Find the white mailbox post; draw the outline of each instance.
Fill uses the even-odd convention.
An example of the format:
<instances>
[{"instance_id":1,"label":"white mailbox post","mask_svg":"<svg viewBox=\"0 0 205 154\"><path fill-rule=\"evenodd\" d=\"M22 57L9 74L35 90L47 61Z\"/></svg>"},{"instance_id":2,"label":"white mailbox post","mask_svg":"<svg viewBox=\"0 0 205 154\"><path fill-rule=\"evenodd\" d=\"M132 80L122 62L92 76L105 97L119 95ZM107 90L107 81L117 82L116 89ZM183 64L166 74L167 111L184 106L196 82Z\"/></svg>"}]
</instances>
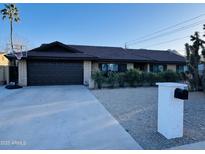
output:
<instances>
[{"instance_id":1,"label":"white mailbox post","mask_svg":"<svg viewBox=\"0 0 205 154\"><path fill-rule=\"evenodd\" d=\"M161 83L157 83L158 87L158 132L160 133L168 139L180 137L184 136L183 135L183 124L184 100L176 98L174 98L174 92L176 88L184 89L188 86L186 84L174 83L168 82L165 82Z\"/></svg>"}]
</instances>

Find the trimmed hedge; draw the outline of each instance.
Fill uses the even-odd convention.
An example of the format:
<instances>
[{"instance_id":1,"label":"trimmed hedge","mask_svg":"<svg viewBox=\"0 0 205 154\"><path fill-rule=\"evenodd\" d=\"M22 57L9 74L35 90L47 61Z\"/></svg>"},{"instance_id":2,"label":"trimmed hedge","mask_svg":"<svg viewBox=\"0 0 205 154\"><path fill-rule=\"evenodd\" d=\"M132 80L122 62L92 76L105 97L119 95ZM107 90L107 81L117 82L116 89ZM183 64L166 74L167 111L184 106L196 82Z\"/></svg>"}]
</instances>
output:
<instances>
[{"instance_id":1,"label":"trimmed hedge","mask_svg":"<svg viewBox=\"0 0 205 154\"><path fill-rule=\"evenodd\" d=\"M177 73L170 70L163 72L158 73L146 72L141 72L135 69L131 69L125 72L115 73L117 72L107 72L109 73L99 72L99 71L92 74L92 78L96 84L99 89L103 87L108 87L112 88L117 87L124 87L125 85L128 86L132 87L141 86L153 86L157 83L155 82L178 82L182 80L184 80L183 79L182 75ZM108 86L103 86L106 85Z\"/></svg>"}]
</instances>

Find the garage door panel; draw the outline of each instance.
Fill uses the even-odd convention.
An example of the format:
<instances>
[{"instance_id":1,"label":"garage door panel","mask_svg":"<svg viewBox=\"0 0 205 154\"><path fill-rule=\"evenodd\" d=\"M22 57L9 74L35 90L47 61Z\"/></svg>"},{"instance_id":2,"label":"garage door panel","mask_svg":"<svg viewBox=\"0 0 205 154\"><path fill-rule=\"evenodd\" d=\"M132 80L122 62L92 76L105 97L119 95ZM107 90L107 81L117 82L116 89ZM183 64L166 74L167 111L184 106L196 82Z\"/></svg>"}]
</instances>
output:
<instances>
[{"instance_id":1,"label":"garage door panel","mask_svg":"<svg viewBox=\"0 0 205 154\"><path fill-rule=\"evenodd\" d=\"M60 62L40 61L32 61L28 62L28 84L31 85L61 85L68 84L66 85L77 84L82 84L83 82L83 63L81 62L64 62L58 61Z\"/></svg>"}]
</instances>

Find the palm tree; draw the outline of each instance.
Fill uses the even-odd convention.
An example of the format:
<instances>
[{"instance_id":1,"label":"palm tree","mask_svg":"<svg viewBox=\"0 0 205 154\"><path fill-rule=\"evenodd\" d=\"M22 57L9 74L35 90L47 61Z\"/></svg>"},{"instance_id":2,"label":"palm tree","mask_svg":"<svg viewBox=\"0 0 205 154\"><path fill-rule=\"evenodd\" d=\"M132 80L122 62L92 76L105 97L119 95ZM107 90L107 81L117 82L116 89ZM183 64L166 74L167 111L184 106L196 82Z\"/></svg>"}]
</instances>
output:
<instances>
[{"instance_id":1,"label":"palm tree","mask_svg":"<svg viewBox=\"0 0 205 154\"><path fill-rule=\"evenodd\" d=\"M10 40L12 52L14 53L13 40L13 22L18 22L20 20L19 15L19 11L15 4L5 4L5 8L1 10L2 18L3 20L7 18L9 19L10 23Z\"/></svg>"}]
</instances>

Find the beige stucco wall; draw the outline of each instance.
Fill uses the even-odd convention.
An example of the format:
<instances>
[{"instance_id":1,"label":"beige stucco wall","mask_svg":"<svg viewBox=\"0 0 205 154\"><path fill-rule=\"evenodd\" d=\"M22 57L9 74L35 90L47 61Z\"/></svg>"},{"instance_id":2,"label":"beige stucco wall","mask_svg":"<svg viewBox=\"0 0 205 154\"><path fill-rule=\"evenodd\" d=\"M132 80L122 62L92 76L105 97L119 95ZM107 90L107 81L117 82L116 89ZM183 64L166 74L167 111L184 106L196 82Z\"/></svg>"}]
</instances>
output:
<instances>
[{"instance_id":1,"label":"beige stucco wall","mask_svg":"<svg viewBox=\"0 0 205 154\"><path fill-rule=\"evenodd\" d=\"M92 64L91 69L91 74L95 72L99 71L99 63L97 62L92 62L91 66ZM93 79L92 81L92 76L89 81L89 87L90 89L95 88L95 84Z\"/></svg>"},{"instance_id":2,"label":"beige stucco wall","mask_svg":"<svg viewBox=\"0 0 205 154\"><path fill-rule=\"evenodd\" d=\"M5 57L3 53L0 53L0 66L8 66L9 62L7 58Z\"/></svg>"},{"instance_id":3,"label":"beige stucco wall","mask_svg":"<svg viewBox=\"0 0 205 154\"><path fill-rule=\"evenodd\" d=\"M92 65L91 61L84 61L84 83L83 81L84 85L89 85L89 83L91 79L91 63Z\"/></svg>"},{"instance_id":4,"label":"beige stucco wall","mask_svg":"<svg viewBox=\"0 0 205 154\"><path fill-rule=\"evenodd\" d=\"M175 72L176 72L176 65L171 64L173 65L169 64L167 66L167 70L171 70Z\"/></svg>"},{"instance_id":5,"label":"beige stucco wall","mask_svg":"<svg viewBox=\"0 0 205 154\"><path fill-rule=\"evenodd\" d=\"M5 83L3 82L7 81L8 75L8 67L9 63L8 59L4 56L4 53L0 53L0 84Z\"/></svg>"},{"instance_id":6,"label":"beige stucco wall","mask_svg":"<svg viewBox=\"0 0 205 154\"><path fill-rule=\"evenodd\" d=\"M92 62L92 73L95 72L99 71L99 64L96 62Z\"/></svg>"},{"instance_id":7,"label":"beige stucco wall","mask_svg":"<svg viewBox=\"0 0 205 154\"><path fill-rule=\"evenodd\" d=\"M150 72L150 64L147 64L146 69L147 67L147 72Z\"/></svg>"},{"instance_id":8,"label":"beige stucco wall","mask_svg":"<svg viewBox=\"0 0 205 154\"><path fill-rule=\"evenodd\" d=\"M18 84L22 86L27 86L27 64L26 60L20 60L18 63Z\"/></svg>"},{"instance_id":9,"label":"beige stucco wall","mask_svg":"<svg viewBox=\"0 0 205 154\"><path fill-rule=\"evenodd\" d=\"M127 63L127 70L132 69L134 69L134 63Z\"/></svg>"}]
</instances>

